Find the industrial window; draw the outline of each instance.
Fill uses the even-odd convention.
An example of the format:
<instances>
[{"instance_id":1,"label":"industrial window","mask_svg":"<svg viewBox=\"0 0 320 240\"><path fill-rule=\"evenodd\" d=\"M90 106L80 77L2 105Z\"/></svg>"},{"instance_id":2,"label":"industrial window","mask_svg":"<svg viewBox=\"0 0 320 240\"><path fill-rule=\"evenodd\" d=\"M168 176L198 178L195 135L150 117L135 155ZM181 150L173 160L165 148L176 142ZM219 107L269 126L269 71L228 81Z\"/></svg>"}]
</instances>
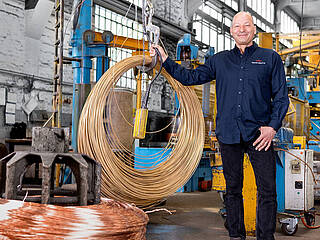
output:
<instances>
[{"instance_id":1,"label":"industrial window","mask_svg":"<svg viewBox=\"0 0 320 240\"><path fill-rule=\"evenodd\" d=\"M274 12L275 8L273 3L271 3L271 9L270 7L271 11L270 21L273 25L274 23Z\"/></svg>"},{"instance_id":2,"label":"industrial window","mask_svg":"<svg viewBox=\"0 0 320 240\"><path fill-rule=\"evenodd\" d=\"M299 28L297 22L286 13L285 11L281 11L281 19L280 32L283 33L295 33L299 32ZM285 46L290 48L293 46L292 42L286 39L280 39L280 42L284 44Z\"/></svg>"},{"instance_id":3,"label":"industrial window","mask_svg":"<svg viewBox=\"0 0 320 240\"><path fill-rule=\"evenodd\" d=\"M257 13L263 18L272 24L273 24L274 20L274 3L271 2L271 0L247 0L247 6Z\"/></svg>"},{"instance_id":4,"label":"industrial window","mask_svg":"<svg viewBox=\"0 0 320 240\"><path fill-rule=\"evenodd\" d=\"M222 0L222 2L223 2L227 5L231 7L235 10L238 11L238 1L236 0Z\"/></svg>"},{"instance_id":5,"label":"industrial window","mask_svg":"<svg viewBox=\"0 0 320 240\"><path fill-rule=\"evenodd\" d=\"M142 39L143 35L143 30L142 25L137 22L127 18L121 15L111 11L99 5L95 4L94 26L94 30L101 32L107 30L111 31L115 35L122 36L137 39ZM119 48L108 48L108 55L111 59L110 64L112 66L116 63L128 57L132 56L132 50L125 49ZM136 89L136 83L134 75L132 70L130 70L121 77L116 86L132 89ZM142 0L131 0L131 2L139 6L142 5ZM142 90L146 90L146 84L143 80Z\"/></svg>"},{"instance_id":6,"label":"industrial window","mask_svg":"<svg viewBox=\"0 0 320 240\"><path fill-rule=\"evenodd\" d=\"M238 11L239 9L238 5L238 1L232 0L232 5L231 6L234 10Z\"/></svg>"},{"instance_id":7,"label":"industrial window","mask_svg":"<svg viewBox=\"0 0 320 240\"><path fill-rule=\"evenodd\" d=\"M221 29L221 25L217 26L207 20L196 14L194 14L193 21L193 27L196 31L196 40L197 40L205 44L215 48L216 53L217 52L225 50L232 48L234 43L233 40L228 32L223 32ZM220 22L224 22L225 25L229 27L231 26L231 19L225 16L224 19L221 13L217 11L215 6L211 2L207 2L200 5L199 9L211 17L219 21ZM231 6L231 4L234 8L239 6L233 1L228 1L226 0L225 3Z\"/></svg>"},{"instance_id":8,"label":"industrial window","mask_svg":"<svg viewBox=\"0 0 320 240\"><path fill-rule=\"evenodd\" d=\"M131 3L132 3L137 6L142 7L142 1L144 0L126 0Z\"/></svg>"}]
</instances>

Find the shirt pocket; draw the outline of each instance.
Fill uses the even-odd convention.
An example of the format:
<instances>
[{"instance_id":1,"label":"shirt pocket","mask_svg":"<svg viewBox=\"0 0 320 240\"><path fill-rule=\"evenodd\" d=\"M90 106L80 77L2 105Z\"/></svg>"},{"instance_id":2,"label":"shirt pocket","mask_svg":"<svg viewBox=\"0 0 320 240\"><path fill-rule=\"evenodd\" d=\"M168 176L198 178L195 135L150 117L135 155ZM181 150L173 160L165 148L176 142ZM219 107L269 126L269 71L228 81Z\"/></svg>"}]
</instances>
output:
<instances>
[{"instance_id":1,"label":"shirt pocket","mask_svg":"<svg viewBox=\"0 0 320 240\"><path fill-rule=\"evenodd\" d=\"M251 59L249 59L247 64L246 69L247 78L252 81L252 80L258 83L257 80L259 80L259 83L263 85L269 85L270 83L270 81L271 73L267 63L264 61L259 61Z\"/></svg>"}]
</instances>

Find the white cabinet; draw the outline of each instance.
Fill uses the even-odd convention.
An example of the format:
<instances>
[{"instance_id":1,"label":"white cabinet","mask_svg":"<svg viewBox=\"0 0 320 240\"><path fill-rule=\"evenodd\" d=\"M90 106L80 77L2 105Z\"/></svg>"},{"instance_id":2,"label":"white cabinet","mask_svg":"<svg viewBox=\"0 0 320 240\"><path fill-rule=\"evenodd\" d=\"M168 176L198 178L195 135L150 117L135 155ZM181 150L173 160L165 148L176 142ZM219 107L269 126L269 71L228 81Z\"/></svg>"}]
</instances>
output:
<instances>
[{"instance_id":1,"label":"white cabinet","mask_svg":"<svg viewBox=\"0 0 320 240\"><path fill-rule=\"evenodd\" d=\"M305 149L300 150L292 149L285 153L285 210L308 210L314 206L314 187L312 174L313 164L313 150ZM310 167L309 169L299 158L307 163Z\"/></svg>"}]
</instances>

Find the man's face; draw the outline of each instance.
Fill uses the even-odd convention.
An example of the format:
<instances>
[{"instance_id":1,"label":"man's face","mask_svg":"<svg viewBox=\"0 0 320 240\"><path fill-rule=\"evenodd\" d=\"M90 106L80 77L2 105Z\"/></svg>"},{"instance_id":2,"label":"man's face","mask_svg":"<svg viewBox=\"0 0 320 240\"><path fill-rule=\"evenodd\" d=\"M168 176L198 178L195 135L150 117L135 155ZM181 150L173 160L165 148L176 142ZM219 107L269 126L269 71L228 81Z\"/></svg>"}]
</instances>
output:
<instances>
[{"instance_id":1,"label":"man's face","mask_svg":"<svg viewBox=\"0 0 320 240\"><path fill-rule=\"evenodd\" d=\"M235 15L233 20L233 24L230 30L231 34L233 37L237 45L249 45L252 41L256 32L256 28L253 23L252 20L251 16L245 13L240 13L236 15Z\"/></svg>"}]
</instances>

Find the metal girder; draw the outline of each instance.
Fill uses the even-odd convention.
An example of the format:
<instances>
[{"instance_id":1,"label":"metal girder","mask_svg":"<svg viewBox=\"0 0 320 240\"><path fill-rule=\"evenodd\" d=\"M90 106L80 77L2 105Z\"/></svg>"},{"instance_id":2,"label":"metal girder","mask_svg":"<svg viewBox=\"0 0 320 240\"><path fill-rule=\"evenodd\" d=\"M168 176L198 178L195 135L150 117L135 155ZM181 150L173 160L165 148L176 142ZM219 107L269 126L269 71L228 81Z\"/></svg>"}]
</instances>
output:
<instances>
[{"instance_id":1,"label":"metal girder","mask_svg":"<svg viewBox=\"0 0 320 240\"><path fill-rule=\"evenodd\" d=\"M300 36L296 35L297 36L291 35L292 36L279 35L279 37L277 38L282 39L298 40L300 40ZM317 41L315 40L320 40L320 35L318 36L301 36L301 39L304 40L312 40Z\"/></svg>"},{"instance_id":2,"label":"metal girder","mask_svg":"<svg viewBox=\"0 0 320 240\"><path fill-rule=\"evenodd\" d=\"M203 18L207 20L212 24L216 26L221 28L222 23L216 19L200 10L196 10L196 12L194 13L196 13ZM226 26L228 25L223 24L223 29L228 32L230 32L230 27Z\"/></svg>"},{"instance_id":3,"label":"metal girder","mask_svg":"<svg viewBox=\"0 0 320 240\"><path fill-rule=\"evenodd\" d=\"M225 16L226 15L227 15L231 18L233 18L233 16L238 12L235 10L234 9L223 2L219 0L209 0L207 1L211 3L216 6L217 6L218 10L217 8L218 12L219 12Z\"/></svg>"},{"instance_id":4,"label":"metal girder","mask_svg":"<svg viewBox=\"0 0 320 240\"><path fill-rule=\"evenodd\" d=\"M300 49L302 50L314 47L319 46L320 42L320 40L316 40L318 41L314 41L306 44L301 45L301 49L300 46L294 47L295 48L285 49L278 52L280 56L281 55L284 55L300 51Z\"/></svg>"},{"instance_id":5,"label":"metal girder","mask_svg":"<svg viewBox=\"0 0 320 240\"><path fill-rule=\"evenodd\" d=\"M145 41L141 40L114 35L113 38L113 39L108 45L111 47L117 47L134 50L140 50L148 48L148 41ZM94 32L94 37L93 41L88 44L106 44L103 40L102 35L104 34L100 32Z\"/></svg>"},{"instance_id":6,"label":"metal girder","mask_svg":"<svg viewBox=\"0 0 320 240\"><path fill-rule=\"evenodd\" d=\"M320 34L320 30L306 30L308 31L304 30L306 31L302 31L302 35L311 34L315 34L313 35L317 34ZM300 33L279 33L279 36L293 36L297 35L295 36L300 36Z\"/></svg>"},{"instance_id":7,"label":"metal girder","mask_svg":"<svg viewBox=\"0 0 320 240\"><path fill-rule=\"evenodd\" d=\"M307 52L303 52L305 53L301 53L301 57L303 57L313 55L319 55L319 52L311 52L313 53ZM295 54L291 57L295 58L299 58L300 56L300 54L298 53L296 54Z\"/></svg>"},{"instance_id":8,"label":"metal girder","mask_svg":"<svg viewBox=\"0 0 320 240\"><path fill-rule=\"evenodd\" d=\"M306 61L304 61L298 60L298 64L302 65L303 62L303 66L304 66L315 69L316 71L317 69L316 70L317 66L318 65L310 63Z\"/></svg>"}]
</instances>

